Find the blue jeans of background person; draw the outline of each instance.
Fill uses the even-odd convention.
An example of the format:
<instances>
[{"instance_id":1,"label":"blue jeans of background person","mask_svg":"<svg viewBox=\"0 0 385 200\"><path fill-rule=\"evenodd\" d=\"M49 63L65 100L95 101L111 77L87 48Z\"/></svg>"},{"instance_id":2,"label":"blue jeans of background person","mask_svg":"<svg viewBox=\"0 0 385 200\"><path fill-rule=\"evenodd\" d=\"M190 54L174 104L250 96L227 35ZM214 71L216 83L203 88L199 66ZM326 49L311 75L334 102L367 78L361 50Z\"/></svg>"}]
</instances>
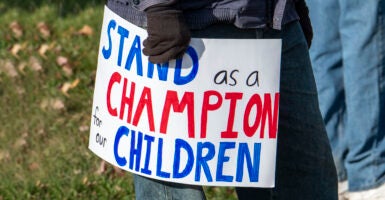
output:
<instances>
[{"instance_id":1,"label":"blue jeans of background person","mask_svg":"<svg viewBox=\"0 0 385 200\"><path fill-rule=\"evenodd\" d=\"M283 45L280 90L280 102L278 136L276 180L276 187L272 189L242 188L236 188L239 199L255 199L314 200L332 200L337 199L337 177L330 147L318 105L317 93L306 42L298 22L294 22L284 26L282 31L256 29L250 30L237 29L229 25L216 25L200 31L193 31L193 37L213 38L283 38ZM161 200L173 199L194 200L205 199L202 187L163 182L134 175L136 198L140 200L154 199Z\"/></svg>"},{"instance_id":2,"label":"blue jeans of background person","mask_svg":"<svg viewBox=\"0 0 385 200\"><path fill-rule=\"evenodd\" d=\"M310 15L315 33L310 53L318 89L321 112L324 118L338 173L339 182L348 179L349 191L355 191L369 189L377 186L385 182L385 95L384 91L385 81L384 55L385 43L385 27L384 23L385 11L385 0L306 0L310 10Z\"/></svg>"}]
</instances>

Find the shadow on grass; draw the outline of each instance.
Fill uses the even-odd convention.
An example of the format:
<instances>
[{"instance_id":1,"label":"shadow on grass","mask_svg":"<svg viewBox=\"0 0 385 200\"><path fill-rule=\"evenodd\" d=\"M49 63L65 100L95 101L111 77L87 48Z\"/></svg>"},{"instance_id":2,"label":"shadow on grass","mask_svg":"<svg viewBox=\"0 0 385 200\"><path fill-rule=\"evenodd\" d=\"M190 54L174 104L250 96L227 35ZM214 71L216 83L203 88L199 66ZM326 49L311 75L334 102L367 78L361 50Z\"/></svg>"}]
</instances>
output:
<instances>
[{"instance_id":1,"label":"shadow on grass","mask_svg":"<svg viewBox=\"0 0 385 200\"><path fill-rule=\"evenodd\" d=\"M65 17L69 14L75 14L88 7L98 6L103 5L105 4L106 0L1 0L0 4L0 15L2 14L1 13L5 13L8 9L12 9L16 8L21 10L28 11L32 12L42 6L48 5L51 6L53 5L57 10L59 16L64 17Z\"/></svg>"}]
</instances>

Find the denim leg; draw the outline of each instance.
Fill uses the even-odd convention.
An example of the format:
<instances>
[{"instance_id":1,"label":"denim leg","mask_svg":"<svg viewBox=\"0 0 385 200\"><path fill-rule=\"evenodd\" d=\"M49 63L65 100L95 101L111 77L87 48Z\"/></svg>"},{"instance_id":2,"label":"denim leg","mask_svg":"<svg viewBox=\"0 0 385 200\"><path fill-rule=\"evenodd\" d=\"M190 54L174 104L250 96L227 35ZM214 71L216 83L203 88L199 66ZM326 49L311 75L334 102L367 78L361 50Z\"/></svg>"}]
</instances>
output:
<instances>
[{"instance_id":1,"label":"denim leg","mask_svg":"<svg viewBox=\"0 0 385 200\"><path fill-rule=\"evenodd\" d=\"M384 22L385 0L368 1L356 0L339 0L341 8L340 27L340 33L342 42L344 70L343 69L347 111L346 134L350 136L348 141L349 151L345 164L347 169L349 186L349 190L354 191L368 189L375 187L385 182L385 99L384 87L385 83L384 74L384 68L385 64L384 57L385 40L384 36L385 28Z\"/></svg>"},{"instance_id":2,"label":"denim leg","mask_svg":"<svg viewBox=\"0 0 385 200\"><path fill-rule=\"evenodd\" d=\"M133 174L134 179L135 191L136 199L141 200L152 200L156 199L157 200L206 200L205 196L202 186L196 186L180 184L172 183L151 179L141 176Z\"/></svg>"},{"instance_id":3,"label":"denim leg","mask_svg":"<svg viewBox=\"0 0 385 200\"><path fill-rule=\"evenodd\" d=\"M307 0L314 32L314 36L310 53L312 63L319 96L319 105L325 123L328 136L331 144L334 160L337 170L339 182L347 179L346 171L344 163L348 152L347 137L344 130L346 118L345 89L344 86L342 52L342 47L339 30L339 22L340 10L338 1L334 0Z\"/></svg>"},{"instance_id":4,"label":"denim leg","mask_svg":"<svg viewBox=\"0 0 385 200\"><path fill-rule=\"evenodd\" d=\"M339 173L339 179L348 178L349 190L354 191L372 188L385 182L385 146L384 142L385 132L384 62L384 50L385 46L384 39L385 29L384 22L385 0L370 1L352 0L325 0L321 1L315 0L307 0L315 34L313 45L310 52L312 60L319 93L320 104L333 150L333 154Z\"/></svg>"},{"instance_id":5,"label":"denim leg","mask_svg":"<svg viewBox=\"0 0 385 200\"><path fill-rule=\"evenodd\" d=\"M329 142L319 108L317 92L314 79L306 42L298 22L286 25L282 31L282 38L283 44L281 70L280 93L280 103L277 152L276 179L276 187L271 189L240 188L236 188L241 200L263 199L270 200L285 200L289 199L302 200L337 200L337 177ZM265 33L263 37L270 38L269 33Z\"/></svg>"},{"instance_id":6,"label":"denim leg","mask_svg":"<svg viewBox=\"0 0 385 200\"><path fill-rule=\"evenodd\" d=\"M276 178L276 186L273 190L273 199L292 199L330 200L337 199L337 181L336 170L333 161L330 145L319 108L317 92L305 38L298 23L293 23L284 27L282 34L283 47L282 54L280 92L280 111L278 133L277 161Z\"/></svg>"}]
</instances>

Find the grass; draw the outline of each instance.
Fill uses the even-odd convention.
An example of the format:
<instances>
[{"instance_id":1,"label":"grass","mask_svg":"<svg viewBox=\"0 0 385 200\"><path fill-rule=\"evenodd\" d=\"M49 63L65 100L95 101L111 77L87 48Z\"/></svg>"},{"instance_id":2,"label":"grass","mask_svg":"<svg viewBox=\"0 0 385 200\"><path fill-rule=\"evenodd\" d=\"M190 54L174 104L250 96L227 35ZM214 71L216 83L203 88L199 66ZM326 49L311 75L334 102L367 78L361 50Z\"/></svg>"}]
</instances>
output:
<instances>
[{"instance_id":1,"label":"grass","mask_svg":"<svg viewBox=\"0 0 385 200\"><path fill-rule=\"evenodd\" d=\"M89 125L91 118L91 108L95 74L99 36L99 31L101 27L104 1L44 0L23 1L19 0L1 0L0 5L0 179L0 200L4 199L135 199L131 174L123 173L107 164L101 168L102 160L88 150ZM223 188L211 187L205 189L208 199L236 199L233 188Z\"/></svg>"}]
</instances>

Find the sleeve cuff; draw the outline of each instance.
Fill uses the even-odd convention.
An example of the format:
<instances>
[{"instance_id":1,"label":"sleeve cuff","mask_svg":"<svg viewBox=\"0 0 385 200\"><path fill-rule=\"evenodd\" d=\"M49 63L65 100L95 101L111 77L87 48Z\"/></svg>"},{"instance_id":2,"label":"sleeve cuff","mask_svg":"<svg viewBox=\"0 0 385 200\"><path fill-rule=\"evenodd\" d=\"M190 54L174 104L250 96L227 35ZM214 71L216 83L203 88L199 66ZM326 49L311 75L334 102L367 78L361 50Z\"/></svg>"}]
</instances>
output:
<instances>
[{"instance_id":1,"label":"sleeve cuff","mask_svg":"<svg viewBox=\"0 0 385 200\"><path fill-rule=\"evenodd\" d=\"M147 8L158 5L162 5L166 6L174 4L179 0L131 0L134 8L141 11L145 11Z\"/></svg>"}]
</instances>

